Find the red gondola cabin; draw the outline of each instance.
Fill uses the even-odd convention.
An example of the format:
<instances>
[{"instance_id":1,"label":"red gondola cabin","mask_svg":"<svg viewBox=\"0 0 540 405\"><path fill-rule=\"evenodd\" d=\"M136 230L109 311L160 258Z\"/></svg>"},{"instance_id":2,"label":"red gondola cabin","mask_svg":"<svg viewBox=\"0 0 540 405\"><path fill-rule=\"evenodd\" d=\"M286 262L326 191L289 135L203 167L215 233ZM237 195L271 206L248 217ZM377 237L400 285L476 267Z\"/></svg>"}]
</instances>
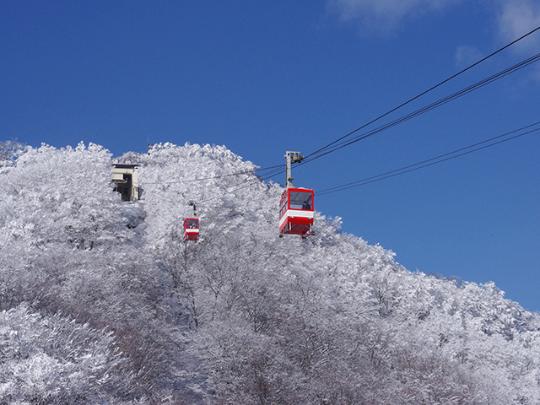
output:
<instances>
[{"instance_id":1,"label":"red gondola cabin","mask_svg":"<svg viewBox=\"0 0 540 405\"><path fill-rule=\"evenodd\" d=\"M184 219L183 225L184 229L184 241L197 241L199 237L199 218L197 217L188 217Z\"/></svg>"},{"instance_id":2,"label":"red gondola cabin","mask_svg":"<svg viewBox=\"0 0 540 405\"><path fill-rule=\"evenodd\" d=\"M292 234L304 236L309 234L314 221L314 191L311 189L288 187L283 193L281 197L280 208L279 232L281 237L285 234Z\"/></svg>"}]
</instances>

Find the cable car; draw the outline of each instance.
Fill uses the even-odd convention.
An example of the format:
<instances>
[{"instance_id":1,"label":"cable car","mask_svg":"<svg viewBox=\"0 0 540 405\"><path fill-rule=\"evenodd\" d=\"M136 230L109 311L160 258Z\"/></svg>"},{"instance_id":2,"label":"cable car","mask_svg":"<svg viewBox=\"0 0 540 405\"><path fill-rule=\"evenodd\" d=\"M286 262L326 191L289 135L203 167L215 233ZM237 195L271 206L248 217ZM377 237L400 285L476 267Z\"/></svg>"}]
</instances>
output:
<instances>
[{"instance_id":1,"label":"cable car","mask_svg":"<svg viewBox=\"0 0 540 405\"><path fill-rule=\"evenodd\" d=\"M199 237L200 229L200 222L196 211L196 207L194 203L190 201L189 205L193 207L193 216L189 217L185 217L183 221L184 235L184 241L198 241Z\"/></svg>"},{"instance_id":2,"label":"cable car","mask_svg":"<svg viewBox=\"0 0 540 405\"><path fill-rule=\"evenodd\" d=\"M183 222L184 232L184 241L197 241L199 237L199 218L197 217L186 217Z\"/></svg>"},{"instance_id":3,"label":"cable car","mask_svg":"<svg viewBox=\"0 0 540 405\"><path fill-rule=\"evenodd\" d=\"M314 190L305 188L295 187L292 182L292 164L301 162L304 158L301 153L297 152L287 151L285 155L286 163L286 188L281 197L279 215L279 236L282 237L286 234L300 235L304 238L311 233L311 228L314 222Z\"/></svg>"},{"instance_id":4,"label":"cable car","mask_svg":"<svg viewBox=\"0 0 540 405\"><path fill-rule=\"evenodd\" d=\"M310 232L314 221L314 191L311 189L292 187L288 187L282 194L280 204L280 208L279 233L281 238L286 234L300 235L305 238Z\"/></svg>"}]
</instances>

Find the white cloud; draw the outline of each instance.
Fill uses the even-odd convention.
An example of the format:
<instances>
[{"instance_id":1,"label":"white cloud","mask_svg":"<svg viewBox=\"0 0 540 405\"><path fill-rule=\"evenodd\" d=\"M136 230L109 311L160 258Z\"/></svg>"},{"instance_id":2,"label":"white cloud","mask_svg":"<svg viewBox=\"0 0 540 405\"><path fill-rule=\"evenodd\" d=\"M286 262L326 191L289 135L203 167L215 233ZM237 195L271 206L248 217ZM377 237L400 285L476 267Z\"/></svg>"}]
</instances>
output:
<instances>
[{"instance_id":1,"label":"white cloud","mask_svg":"<svg viewBox=\"0 0 540 405\"><path fill-rule=\"evenodd\" d=\"M395 28L400 24L407 21L411 18L443 11L457 4L465 2L463 0L327 0L330 9L345 21L358 21L364 28L382 30L390 30ZM476 1L490 8L497 19L497 26L499 37L506 41L513 39L534 27L540 25L540 0L468 0L469 2ZM540 44L540 35L535 35L535 40L531 39L524 41L529 47Z\"/></svg>"},{"instance_id":2,"label":"white cloud","mask_svg":"<svg viewBox=\"0 0 540 405\"><path fill-rule=\"evenodd\" d=\"M540 25L540 1L536 0L500 0L500 9L498 19L498 24L499 34L504 41L510 41L522 35L536 26ZM537 49L540 44L540 33L536 33L530 37L520 42L515 49L523 51L529 51L533 49Z\"/></svg>"},{"instance_id":3,"label":"white cloud","mask_svg":"<svg viewBox=\"0 0 540 405\"><path fill-rule=\"evenodd\" d=\"M408 18L441 10L447 7L460 2L462 0L329 0L330 7L339 15L341 19L346 21L353 20L358 21L365 28L386 31L394 29L399 23Z\"/></svg>"},{"instance_id":4,"label":"white cloud","mask_svg":"<svg viewBox=\"0 0 540 405\"><path fill-rule=\"evenodd\" d=\"M350 21L358 23L362 30L378 34L391 32L402 24L406 23L412 19L438 12L442 12L459 3L468 4L463 0L327 0L328 8L343 21ZM470 2L476 2L485 6L494 18L488 22L493 31L493 35L499 44L512 41L540 24L540 0L466 0ZM475 46L461 45L456 48L454 56L457 67L463 67L480 58L483 52ZM540 50L540 31L512 46L510 51L522 55L529 55ZM531 73L530 77L540 82L540 66L531 66ZM489 50L498 45L491 44Z\"/></svg>"},{"instance_id":5,"label":"white cloud","mask_svg":"<svg viewBox=\"0 0 540 405\"><path fill-rule=\"evenodd\" d=\"M465 45L461 45L456 48L455 57L455 61L457 66L461 68L466 66L476 61L481 58L482 54L480 50L473 46Z\"/></svg>"},{"instance_id":6,"label":"white cloud","mask_svg":"<svg viewBox=\"0 0 540 405\"><path fill-rule=\"evenodd\" d=\"M339 16L341 20L359 23L364 31L379 33L388 33L412 19L443 11L460 3L466 4L465 0L327 0L330 10ZM476 2L485 6L494 18L487 23L492 26L494 38L498 39L499 44L505 43L517 38L540 24L540 0L466 0L470 2ZM462 45L455 48L455 62L458 67L462 67L478 59L484 53L474 46ZM540 49L540 31L514 45L511 52L527 55ZM540 76L540 67L533 66L533 76ZM497 45L491 44L490 49Z\"/></svg>"},{"instance_id":7,"label":"white cloud","mask_svg":"<svg viewBox=\"0 0 540 405\"><path fill-rule=\"evenodd\" d=\"M500 6L498 17L498 25L499 35L504 42L514 40L532 29L540 25L540 0L499 0ZM534 52L540 51L540 32L535 33L512 47L513 52L529 56ZM531 70L529 79L536 83L540 83L540 67L537 63L529 68Z\"/></svg>"}]
</instances>

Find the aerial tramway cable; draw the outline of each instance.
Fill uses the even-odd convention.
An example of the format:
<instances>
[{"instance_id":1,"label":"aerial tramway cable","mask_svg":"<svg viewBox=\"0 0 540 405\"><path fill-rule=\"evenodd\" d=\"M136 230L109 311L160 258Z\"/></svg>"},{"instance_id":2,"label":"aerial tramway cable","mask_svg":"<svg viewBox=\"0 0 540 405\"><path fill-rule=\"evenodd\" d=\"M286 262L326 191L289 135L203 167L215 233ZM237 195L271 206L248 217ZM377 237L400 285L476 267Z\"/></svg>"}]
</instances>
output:
<instances>
[{"instance_id":1,"label":"aerial tramway cable","mask_svg":"<svg viewBox=\"0 0 540 405\"><path fill-rule=\"evenodd\" d=\"M442 97L437 100L381 126L355 137L350 140L339 143L319 154L308 159L298 165L306 164L318 159L329 154L384 131L395 126L419 116L479 89L518 71L540 60L540 52L536 54L485 78L449 95Z\"/></svg>"},{"instance_id":2,"label":"aerial tramway cable","mask_svg":"<svg viewBox=\"0 0 540 405\"><path fill-rule=\"evenodd\" d=\"M377 182L425 168L447 161L459 158L494 146L503 143L531 134L540 132L540 120L526 126L495 136L486 139L430 158L419 161L369 177L339 185L333 186L319 191L317 195L322 196Z\"/></svg>"},{"instance_id":3,"label":"aerial tramway cable","mask_svg":"<svg viewBox=\"0 0 540 405\"><path fill-rule=\"evenodd\" d=\"M503 78L540 60L540 53L536 54L502 70L470 85L465 87L458 91L438 99L396 119L376 128L357 136L350 140L339 143L330 149L308 159L307 157L300 163L296 166L302 166L329 154L372 136L417 117L442 106ZM263 180L271 178L284 172L286 170L282 169L263 178Z\"/></svg>"},{"instance_id":4,"label":"aerial tramway cable","mask_svg":"<svg viewBox=\"0 0 540 405\"><path fill-rule=\"evenodd\" d=\"M349 140L338 143L331 148L324 151L314 156L312 153L301 162L296 166L302 166L320 158L372 136L431 111L442 106L503 78L540 60L540 52L536 54L502 70L470 85L458 91L438 99L396 119L385 124L353 138ZM284 168L276 173L267 177L273 177L284 172ZM530 32L536 32L540 27ZM364 126L358 128L355 132Z\"/></svg>"},{"instance_id":5,"label":"aerial tramway cable","mask_svg":"<svg viewBox=\"0 0 540 405\"><path fill-rule=\"evenodd\" d=\"M428 88L409 98L396 106L372 119L358 127L346 133L342 136L322 147L312 152L306 156L306 160L314 156L363 129L387 116L429 93L468 71L505 50L506 49L530 36L540 30L540 26L538 26L517 38L467 66L461 70L440 81Z\"/></svg>"}]
</instances>

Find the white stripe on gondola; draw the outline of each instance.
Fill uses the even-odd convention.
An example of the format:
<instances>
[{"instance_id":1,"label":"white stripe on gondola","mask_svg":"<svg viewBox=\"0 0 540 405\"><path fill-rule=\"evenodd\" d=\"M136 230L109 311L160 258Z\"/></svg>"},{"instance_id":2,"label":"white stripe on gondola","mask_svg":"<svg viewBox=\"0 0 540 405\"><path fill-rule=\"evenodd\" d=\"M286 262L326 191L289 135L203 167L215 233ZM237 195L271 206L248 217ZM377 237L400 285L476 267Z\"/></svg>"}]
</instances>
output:
<instances>
[{"instance_id":1,"label":"white stripe on gondola","mask_svg":"<svg viewBox=\"0 0 540 405\"><path fill-rule=\"evenodd\" d=\"M287 210L280 220L279 222L279 226L280 228L287 218L292 218L296 217L307 218L311 219L314 218L314 211L296 210Z\"/></svg>"},{"instance_id":2,"label":"white stripe on gondola","mask_svg":"<svg viewBox=\"0 0 540 405\"><path fill-rule=\"evenodd\" d=\"M185 229L185 232L188 233L199 233L199 229Z\"/></svg>"}]
</instances>

